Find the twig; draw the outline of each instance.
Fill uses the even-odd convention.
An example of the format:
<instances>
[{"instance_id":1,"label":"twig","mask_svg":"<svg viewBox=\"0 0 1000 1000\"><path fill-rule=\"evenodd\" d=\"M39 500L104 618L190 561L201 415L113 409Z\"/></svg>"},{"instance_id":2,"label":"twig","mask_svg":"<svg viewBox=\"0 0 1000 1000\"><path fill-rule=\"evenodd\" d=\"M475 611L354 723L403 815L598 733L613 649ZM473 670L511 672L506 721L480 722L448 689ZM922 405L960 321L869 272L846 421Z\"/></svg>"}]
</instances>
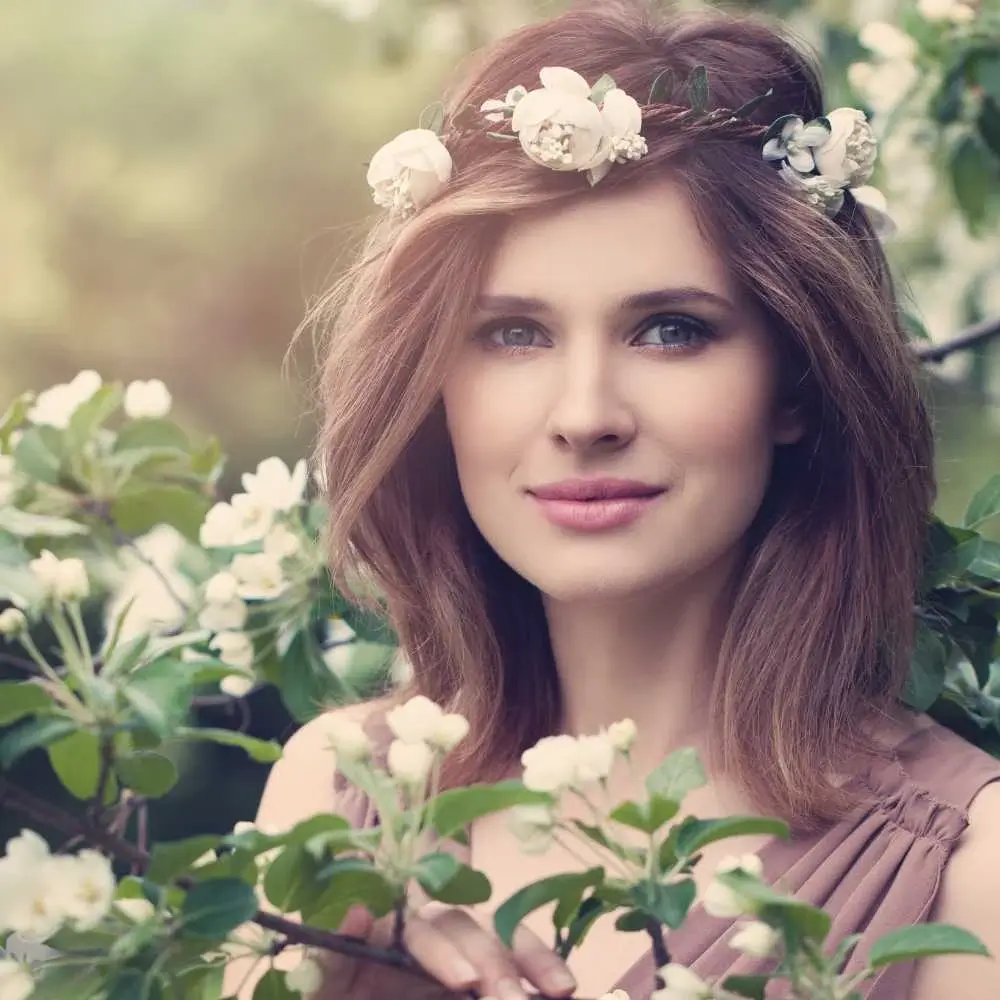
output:
<instances>
[{"instance_id":1,"label":"twig","mask_svg":"<svg viewBox=\"0 0 1000 1000\"><path fill-rule=\"evenodd\" d=\"M1000 316L970 326L948 341L938 344L921 343L914 346L914 352L921 361L927 363L938 363L953 353L980 345L1000 335Z\"/></svg>"},{"instance_id":2,"label":"twig","mask_svg":"<svg viewBox=\"0 0 1000 1000\"><path fill-rule=\"evenodd\" d=\"M24 671L35 676L43 676L37 664L30 660L22 658L10 653L0 652L0 664L5 664Z\"/></svg>"},{"instance_id":3,"label":"twig","mask_svg":"<svg viewBox=\"0 0 1000 1000\"><path fill-rule=\"evenodd\" d=\"M99 823L105 813L104 799L107 793L114 765L115 756L113 739L106 735L102 735L100 745L100 772L96 791L92 799L88 813L95 823Z\"/></svg>"},{"instance_id":4,"label":"twig","mask_svg":"<svg viewBox=\"0 0 1000 1000\"><path fill-rule=\"evenodd\" d=\"M657 970L670 963L671 960L661 925L652 919L646 923L647 933L651 939L655 965ZM666 984L658 970L656 976L656 989L664 989Z\"/></svg>"}]
</instances>

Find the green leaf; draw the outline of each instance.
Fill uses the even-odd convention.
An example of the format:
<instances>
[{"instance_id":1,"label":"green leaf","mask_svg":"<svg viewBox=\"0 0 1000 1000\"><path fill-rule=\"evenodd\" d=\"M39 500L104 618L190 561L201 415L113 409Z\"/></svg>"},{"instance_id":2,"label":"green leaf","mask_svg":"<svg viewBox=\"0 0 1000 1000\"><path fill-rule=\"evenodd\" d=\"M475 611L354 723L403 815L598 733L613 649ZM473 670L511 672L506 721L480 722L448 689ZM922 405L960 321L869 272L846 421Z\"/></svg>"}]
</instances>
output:
<instances>
[{"instance_id":1,"label":"green leaf","mask_svg":"<svg viewBox=\"0 0 1000 1000\"><path fill-rule=\"evenodd\" d=\"M654 833L675 816L679 808L680 803L654 794L647 803L623 802L608 815L610 819L622 824L649 834Z\"/></svg>"},{"instance_id":2,"label":"green leaf","mask_svg":"<svg viewBox=\"0 0 1000 1000\"><path fill-rule=\"evenodd\" d=\"M152 751L139 751L118 758L115 763L115 768L121 783L146 798L160 798L169 792L177 783L179 776L177 768L173 761L162 755Z\"/></svg>"},{"instance_id":3,"label":"green leaf","mask_svg":"<svg viewBox=\"0 0 1000 1000\"><path fill-rule=\"evenodd\" d=\"M431 898L448 904L467 906L487 901L491 894L491 885L486 875L458 861L453 855L442 852L435 852L422 857L413 870L417 880Z\"/></svg>"},{"instance_id":4,"label":"green leaf","mask_svg":"<svg viewBox=\"0 0 1000 1000\"><path fill-rule=\"evenodd\" d=\"M303 922L327 929L336 929L351 906L360 903L376 917L382 917L390 912L402 895L370 861L360 858L338 858L322 870L319 877L324 880L321 896L311 901L301 909Z\"/></svg>"},{"instance_id":5,"label":"green leaf","mask_svg":"<svg viewBox=\"0 0 1000 1000\"><path fill-rule=\"evenodd\" d=\"M717 880L757 905L761 919L775 927L790 927L800 935L819 943L825 941L831 925L831 917L822 910L791 896L784 895L742 871L731 871L716 874Z\"/></svg>"},{"instance_id":6,"label":"green leaf","mask_svg":"<svg viewBox=\"0 0 1000 1000\"><path fill-rule=\"evenodd\" d=\"M921 620L917 626L915 646L909 670L901 700L918 711L926 711L939 697L945 685L945 670L948 659L948 648L942 640Z\"/></svg>"},{"instance_id":7,"label":"green leaf","mask_svg":"<svg viewBox=\"0 0 1000 1000\"><path fill-rule=\"evenodd\" d=\"M985 92L992 100L1000 102L1000 51L986 51L980 53L973 63L976 80Z\"/></svg>"},{"instance_id":8,"label":"green leaf","mask_svg":"<svg viewBox=\"0 0 1000 1000\"><path fill-rule=\"evenodd\" d=\"M581 894L585 889L599 885L604 879L604 870L600 866L581 873L569 873L556 875L530 884L515 893L496 909L494 916L494 927L505 947L512 948L512 939L517 927L528 914L554 901L558 901L567 895Z\"/></svg>"},{"instance_id":9,"label":"green leaf","mask_svg":"<svg viewBox=\"0 0 1000 1000\"><path fill-rule=\"evenodd\" d=\"M427 803L425 807L425 816L429 817L434 830L441 837L451 837L481 817L519 805L551 805L554 799L550 794L529 790L518 780L508 780L491 785L479 784L446 790Z\"/></svg>"},{"instance_id":10,"label":"green leaf","mask_svg":"<svg viewBox=\"0 0 1000 1000\"><path fill-rule=\"evenodd\" d=\"M326 662L318 642L310 630L302 629L295 635L282 659L278 680L279 693L285 705L296 720L302 722L310 720L331 703L343 703L350 700L347 688Z\"/></svg>"},{"instance_id":11,"label":"green leaf","mask_svg":"<svg viewBox=\"0 0 1000 1000\"><path fill-rule=\"evenodd\" d=\"M764 975L734 975L726 978L722 983L724 989L737 995L752 1000L765 1000L767 985L771 977Z\"/></svg>"},{"instance_id":12,"label":"green leaf","mask_svg":"<svg viewBox=\"0 0 1000 1000\"><path fill-rule=\"evenodd\" d=\"M0 769L9 769L13 763L30 750L45 746L79 729L79 723L61 716L32 719L22 723L0 738Z\"/></svg>"},{"instance_id":13,"label":"green leaf","mask_svg":"<svg viewBox=\"0 0 1000 1000\"><path fill-rule=\"evenodd\" d=\"M973 497L968 506L964 519L964 527L971 529L1000 514L1000 474L995 474L990 479Z\"/></svg>"},{"instance_id":14,"label":"green leaf","mask_svg":"<svg viewBox=\"0 0 1000 1000\"><path fill-rule=\"evenodd\" d=\"M124 391L119 383L105 383L88 399L75 409L69 420L66 430L66 436L71 448L75 452L81 451L84 445L94 437L97 431L121 405Z\"/></svg>"},{"instance_id":15,"label":"green leaf","mask_svg":"<svg viewBox=\"0 0 1000 1000\"><path fill-rule=\"evenodd\" d=\"M243 749L254 761L267 764L276 762L282 755L281 745L274 741L264 740L231 730L201 727L178 727L177 736L183 739L210 741L222 745Z\"/></svg>"},{"instance_id":16,"label":"green leaf","mask_svg":"<svg viewBox=\"0 0 1000 1000\"><path fill-rule=\"evenodd\" d=\"M649 924L649 917L644 911L632 909L623 913L616 919L615 928L620 931L628 933L643 932L647 931Z\"/></svg>"},{"instance_id":17,"label":"green leaf","mask_svg":"<svg viewBox=\"0 0 1000 1000\"><path fill-rule=\"evenodd\" d=\"M252 995L253 1000L301 1000L300 994L291 992L285 984L285 973L273 968L268 970L258 982Z\"/></svg>"},{"instance_id":18,"label":"green leaf","mask_svg":"<svg viewBox=\"0 0 1000 1000\"><path fill-rule=\"evenodd\" d=\"M178 841L155 843L152 848L150 864L146 874L149 881L155 884L166 884L189 869L192 864L208 852L214 851L222 839L216 835L199 835Z\"/></svg>"},{"instance_id":19,"label":"green leaf","mask_svg":"<svg viewBox=\"0 0 1000 1000\"><path fill-rule=\"evenodd\" d=\"M678 832L675 848L679 855L688 856L695 854L709 844L735 836L752 835L771 835L784 838L790 837L790 831L787 823L776 819L748 816L730 816L725 818L704 820L692 819Z\"/></svg>"},{"instance_id":20,"label":"green leaf","mask_svg":"<svg viewBox=\"0 0 1000 1000\"><path fill-rule=\"evenodd\" d=\"M747 101L732 112L732 117L736 119L748 119L757 109L762 104L772 96L774 92L773 86L765 92Z\"/></svg>"},{"instance_id":21,"label":"green leaf","mask_svg":"<svg viewBox=\"0 0 1000 1000\"><path fill-rule=\"evenodd\" d=\"M119 690L144 726L158 735L161 740L169 739L188 712L193 692L185 674L172 663L166 660L148 664L133 671L128 680Z\"/></svg>"},{"instance_id":22,"label":"green leaf","mask_svg":"<svg viewBox=\"0 0 1000 1000\"><path fill-rule=\"evenodd\" d=\"M60 484L62 466L65 455L63 440L58 430L49 426L33 426L25 429L13 453L16 464L28 477L53 486Z\"/></svg>"},{"instance_id":23,"label":"green leaf","mask_svg":"<svg viewBox=\"0 0 1000 1000\"><path fill-rule=\"evenodd\" d=\"M175 422L164 419L140 419L130 421L124 425L118 433L113 449L114 453L153 448L167 448L187 452L190 448L190 441L186 433Z\"/></svg>"},{"instance_id":24,"label":"green leaf","mask_svg":"<svg viewBox=\"0 0 1000 1000\"><path fill-rule=\"evenodd\" d=\"M223 938L252 917L258 909L257 897L254 889L245 882L238 879L216 879L197 884L186 894L180 915L183 926L182 934L187 938L210 939Z\"/></svg>"},{"instance_id":25,"label":"green leaf","mask_svg":"<svg viewBox=\"0 0 1000 1000\"><path fill-rule=\"evenodd\" d=\"M111 516L120 529L127 534L137 536L145 533L160 524L170 524L189 540L198 541L200 527L212 503L210 499L192 490L178 486L137 484L133 482L112 505Z\"/></svg>"},{"instance_id":26,"label":"green leaf","mask_svg":"<svg viewBox=\"0 0 1000 1000\"><path fill-rule=\"evenodd\" d=\"M79 966L54 966L43 963L34 970L35 986L30 996L32 1000L99 1000L106 1000L106 976L94 969Z\"/></svg>"},{"instance_id":27,"label":"green leaf","mask_svg":"<svg viewBox=\"0 0 1000 1000\"><path fill-rule=\"evenodd\" d=\"M86 800L95 795L97 791L101 768L101 749L99 737L93 732L82 730L77 731L48 745L47 752L53 768L62 783L77 799Z\"/></svg>"},{"instance_id":28,"label":"green leaf","mask_svg":"<svg viewBox=\"0 0 1000 1000\"><path fill-rule=\"evenodd\" d=\"M901 308L899 316L901 325L904 331L911 340L928 342L932 339L922 319L915 310L907 308Z\"/></svg>"},{"instance_id":29,"label":"green leaf","mask_svg":"<svg viewBox=\"0 0 1000 1000\"><path fill-rule=\"evenodd\" d=\"M290 844L270 863L264 877L263 888L266 898L281 912L294 912L302 910L318 898L321 891L319 881L321 877L322 863L306 850L303 844Z\"/></svg>"},{"instance_id":30,"label":"green leaf","mask_svg":"<svg viewBox=\"0 0 1000 1000\"><path fill-rule=\"evenodd\" d=\"M17 721L24 717L53 707L53 701L50 695L39 685L31 681L1 681L0 686L0 726L5 726Z\"/></svg>"},{"instance_id":31,"label":"green leaf","mask_svg":"<svg viewBox=\"0 0 1000 1000\"><path fill-rule=\"evenodd\" d=\"M420 128L428 129L436 134L440 135L443 127L444 117L444 106L442 101L437 101L424 108L418 120Z\"/></svg>"},{"instance_id":32,"label":"green leaf","mask_svg":"<svg viewBox=\"0 0 1000 1000\"><path fill-rule=\"evenodd\" d=\"M646 788L651 796L657 796L680 803L688 792L706 784L707 780L696 750L690 747L680 749L670 754L646 779Z\"/></svg>"},{"instance_id":33,"label":"green leaf","mask_svg":"<svg viewBox=\"0 0 1000 1000\"><path fill-rule=\"evenodd\" d=\"M610 75L605 73L596 81L591 90L590 96L590 100L599 106L606 96L608 92L616 88L616 84L614 80Z\"/></svg>"},{"instance_id":34,"label":"green leaf","mask_svg":"<svg viewBox=\"0 0 1000 1000\"><path fill-rule=\"evenodd\" d=\"M649 916L673 929L679 928L685 919L696 895L696 887L693 879L686 879L668 884L652 882L641 882L632 887L631 894L636 906Z\"/></svg>"},{"instance_id":35,"label":"green leaf","mask_svg":"<svg viewBox=\"0 0 1000 1000\"><path fill-rule=\"evenodd\" d=\"M953 190L958 204L972 232L977 232L985 217L990 196L996 183L996 166L993 158L980 138L974 134L968 134L958 143L953 152L951 162L951 174Z\"/></svg>"},{"instance_id":36,"label":"green leaf","mask_svg":"<svg viewBox=\"0 0 1000 1000\"><path fill-rule=\"evenodd\" d=\"M980 135L984 143L996 157L1000 157L1000 99L986 97L983 101L976 122Z\"/></svg>"},{"instance_id":37,"label":"green leaf","mask_svg":"<svg viewBox=\"0 0 1000 1000\"><path fill-rule=\"evenodd\" d=\"M90 528L70 519L27 512L10 506L0 508L0 531L4 531L19 537L49 537L58 538L89 534Z\"/></svg>"},{"instance_id":38,"label":"green leaf","mask_svg":"<svg viewBox=\"0 0 1000 1000\"><path fill-rule=\"evenodd\" d=\"M663 103L669 103L669 99L674 85L674 76L673 72L670 68L666 68L658 73L651 86L647 102L648 104Z\"/></svg>"},{"instance_id":39,"label":"green leaf","mask_svg":"<svg viewBox=\"0 0 1000 1000\"><path fill-rule=\"evenodd\" d=\"M969 566L969 572L991 580L1000 580L1000 542L987 539L983 539L982 543L976 556Z\"/></svg>"},{"instance_id":40,"label":"green leaf","mask_svg":"<svg viewBox=\"0 0 1000 1000\"><path fill-rule=\"evenodd\" d=\"M869 957L870 965L876 969L897 962L936 955L953 954L975 954L989 957L990 952L976 936L962 929L947 924L919 924L898 929L885 934L873 945Z\"/></svg>"},{"instance_id":41,"label":"green leaf","mask_svg":"<svg viewBox=\"0 0 1000 1000\"><path fill-rule=\"evenodd\" d=\"M690 105L693 111L700 113L706 109L709 101L709 87L707 70L705 66L700 65L693 69L687 81L687 87Z\"/></svg>"}]
</instances>

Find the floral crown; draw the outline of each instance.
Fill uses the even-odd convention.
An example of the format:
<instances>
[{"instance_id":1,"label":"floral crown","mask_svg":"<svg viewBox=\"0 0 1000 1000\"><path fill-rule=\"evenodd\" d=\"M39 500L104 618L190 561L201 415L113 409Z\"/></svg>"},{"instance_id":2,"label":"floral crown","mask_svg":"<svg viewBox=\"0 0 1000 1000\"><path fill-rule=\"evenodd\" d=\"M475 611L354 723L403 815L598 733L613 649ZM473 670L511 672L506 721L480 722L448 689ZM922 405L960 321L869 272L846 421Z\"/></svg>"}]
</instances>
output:
<instances>
[{"instance_id":1,"label":"floral crown","mask_svg":"<svg viewBox=\"0 0 1000 1000\"><path fill-rule=\"evenodd\" d=\"M708 85L706 68L696 66L687 81L689 106L671 105L664 100L673 80L667 69L653 83L645 110L606 73L592 86L576 71L563 67L544 67L539 74L541 87L533 90L516 85L501 99L489 99L479 107L474 128L483 129L482 121L509 127L508 132L486 130L486 136L518 142L531 161L553 170L583 172L591 186L598 183L615 165L642 158L649 150L641 131L645 116L688 126L695 125L762 141L762 158L777 165L780 176L808 203L834 218L843 206L847 188L865 211L877 233L887 236L895 227L886 213L886 200L880 191L868 185L877 155L877 141L863 111L841 107L807 123L795 115L780 116L768 127L750 122L748 116L773 90L734 110L718 109L707 111ZM375 203L404 218L413 214L449 183L454 164L445 140L442 109L439 104L429 126L406 130L380 148L369 163L367 177ZM451 135L461 131L456 118Z\"/></svg>"}]
</instances>

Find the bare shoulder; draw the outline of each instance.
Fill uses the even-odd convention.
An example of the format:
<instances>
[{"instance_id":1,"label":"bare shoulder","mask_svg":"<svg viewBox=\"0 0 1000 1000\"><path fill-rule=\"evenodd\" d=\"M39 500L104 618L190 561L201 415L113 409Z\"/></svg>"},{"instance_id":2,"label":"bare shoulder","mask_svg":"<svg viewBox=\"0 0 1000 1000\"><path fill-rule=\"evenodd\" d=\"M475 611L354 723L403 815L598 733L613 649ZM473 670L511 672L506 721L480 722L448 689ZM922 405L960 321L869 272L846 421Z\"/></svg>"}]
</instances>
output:
<instances>
[{"instance_id":1,"label":"bare shoulder","mask_svg":"<svg viewBox=\"0 0 1000 1000\"><path fill-rule=\"evenodd\" d=\"M271 769L258 809L256 820L258 826L265 831L280 832L317 813L336 811L336 798L333 781L336 768L335 754L329 745L328 733L331 720L347 717L361 724L382 702L371 701L339 707L320 714L302 726L287 742L281 758Z\"/></svg>"},{"instance_id":2,"label":"bare shoulder","mask_svg":"<svg viewBox=\"0 0 1000 1000\"><path fill-rule=\"evenodd\" d=\"M994 958L989 959L977 956L943 956L919 962L911 1000L938 1000L953 993L955 983L962 982L962 1000L996 1000L1000 986L1000 780L983 787L969 808L969 825L945 868L940 890L930 917L932 921L954 925L974 933L986 946Z\"/></svg>"}]
</instances>

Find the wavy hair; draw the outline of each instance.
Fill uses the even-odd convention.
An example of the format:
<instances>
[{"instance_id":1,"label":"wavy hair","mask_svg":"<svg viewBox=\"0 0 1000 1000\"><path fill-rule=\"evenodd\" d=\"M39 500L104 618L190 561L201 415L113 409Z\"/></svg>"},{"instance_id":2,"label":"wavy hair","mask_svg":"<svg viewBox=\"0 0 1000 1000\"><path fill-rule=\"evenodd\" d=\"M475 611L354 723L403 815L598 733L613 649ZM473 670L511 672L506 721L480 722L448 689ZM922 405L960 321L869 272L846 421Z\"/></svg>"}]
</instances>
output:
<instances>
[{"instance_id":1,"label":"wavy hair","mask_svg":"<svg viewBox=\"0 0 1000 1000\"><path fill-rule=\"evenodd\" d=\"M360 604L375 607L368 580L384 598L414 680L397 698L419 692L470 717L472 735L450 766L448 782L491 780L505 773L525 747L554 730L560 713L560 694L540 593L498 558L474 525L462 498L443 415L441 388L458 338L469 327L473 297L502 228L523 212L591 197L583 177L539 168L512 144L452 125L462 112L521 83L531 86L544 65L568 65L592 81L605 72L641 102L664 68L682 82L696 65L708 68L711 107L736 108L771 88L774 92L751 115L760 126L791 112L809 121L825 109L815 60L771 22L718 12L661 12L646 0L597 0L517 30L470 56L445 98L445 128L456 171L442 193L410 219L376 218L352 264L305 318L327 336L319 394L323 420L315 451L327 482L329 563L335 584ZM803 827L842 815L852 801L825 776L851 753L878 753L865 721L890 709L904 683L913 643L915 594L934 490L932 431L883 252L864 214L850 196L835 220L804 204L761 157L759 139L678 125L677 116L652 107L643 121L650 152L642 160L614 167L600 185L608 189L669 175L684 187L702 230L763 316L778 345L781 387L805 414L808 431L799 443L779 448L762 507L751 526L713 689L710 743L714 759L746 787L759 807ZM684 103L679 81L670 102Z\"/></svg>"}]
</instances>

